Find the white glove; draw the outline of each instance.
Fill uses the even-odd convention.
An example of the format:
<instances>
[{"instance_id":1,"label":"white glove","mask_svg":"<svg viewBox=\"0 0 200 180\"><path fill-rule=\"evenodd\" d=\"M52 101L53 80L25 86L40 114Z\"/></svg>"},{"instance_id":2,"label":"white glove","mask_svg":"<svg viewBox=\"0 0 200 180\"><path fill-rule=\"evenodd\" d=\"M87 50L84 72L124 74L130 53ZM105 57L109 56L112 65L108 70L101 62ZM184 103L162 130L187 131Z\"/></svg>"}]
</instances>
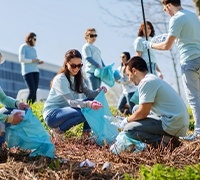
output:
<instances>
[{"instance_id":1,"label":"white glove","mask_svg":"<svg viewBox=\"0 0 200 180\"><path fill-rule=\"evenodd\" d=\"M120 128L123 129L124 129L124 128L128 123L128 118L126 118L122 120L120 124Z\"/></svg>"},{"instance_id":2,"label":"white glove","mask_svg":"<svg viewBox=\"0 0 200 180\"><path fill-rule=\"evenodd\" d=\"M147 49L151 49L152 47L152 42L146 41L144 41L143 44L146 50Z\"/></svg>"}]
</instances>

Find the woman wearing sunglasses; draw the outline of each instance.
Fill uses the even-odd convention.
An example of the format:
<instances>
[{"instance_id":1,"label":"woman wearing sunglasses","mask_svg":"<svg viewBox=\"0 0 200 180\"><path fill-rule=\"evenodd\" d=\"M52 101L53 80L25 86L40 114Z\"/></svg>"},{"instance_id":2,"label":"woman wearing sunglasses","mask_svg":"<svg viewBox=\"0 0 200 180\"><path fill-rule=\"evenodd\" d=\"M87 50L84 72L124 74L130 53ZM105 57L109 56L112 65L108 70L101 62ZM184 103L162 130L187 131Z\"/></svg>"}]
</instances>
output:
<instances>
[{"instance_id":1,"label":"woman wearing sunglasses","mask_svg":"<svg viewBox=\"0 0 200 180\"><path fill-rule=\"evenodd\" d=\"M28 103L34 103L36 100L36 95L38 87L39 81L39 70L38 65L43 64L44 62L37 58L37 56L36 49L34 48L36 41L36 34L32 32L30 33L28 33L25 39L25 43L20 46L19 51L19 61L21 64L21 72L24 79L26 83L29 90L29 94L27 100Z\"/></svg>"},{"instance_id":2,"label":"woman wearing sunglasses","mask_svg":"<svg viewBox=\"0 0 200 180\"><path fill-rule=\"evenodd\" d=\"M86 120L81 111L81 108L91 108L97 110L102 107L101 103L93 100L98 94L102 90L107 91L106 87L102 87L96 90L90 90L84 82L81 70L82 66L83 66L82 61L82 57L79 51L75 50L76 49L72 49L67 51L65 55L65 59L62 67L55 77L53 79L51 83L51 87L49 95L44 105L43 116L49 127L54 129L57 133L61 134L65 132L74 126L83 122L84 122L83 130L83 134L89 134L91 130ZM87 100L80 100L78 95L82 93L86 96Z\"/></svg>"},{"instance_id":3,"label":"woman wearing sunglasses","mask_svg":"<svg viewBox=\"0 0 200 180\"><path fill-rule=\"evenodd\" d=\"M95 76L94 73L95 69L104 67L105 65L101 57L101 52L98 47L97 48L94 44L96 40L97 36L96 31L94 28L90 28L86 30L85 34L85 38L86 42L83 46L82 49L82 53L83 57L85 60L85 68L86 76L88 80L88 82L91 88L94 90L100 87L101 85L101 80L100 78Z\"/></svg>"}]
</instances>

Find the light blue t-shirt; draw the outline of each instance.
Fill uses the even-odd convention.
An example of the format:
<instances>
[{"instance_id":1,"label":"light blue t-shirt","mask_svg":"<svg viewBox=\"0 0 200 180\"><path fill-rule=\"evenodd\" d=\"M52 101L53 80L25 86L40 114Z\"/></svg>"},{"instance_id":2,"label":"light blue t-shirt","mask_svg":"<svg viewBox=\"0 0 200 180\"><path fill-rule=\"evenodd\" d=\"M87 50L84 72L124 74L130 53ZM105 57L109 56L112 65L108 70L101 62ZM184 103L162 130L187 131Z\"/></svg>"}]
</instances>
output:
<instances>
[{"instance_id":1,"label":"light blue t-shirt","mask_svg":"<svg viewBox=\"0 0 200 180\"><path fill-rule=\"evenodd\" d=\"M12 108L16 108L15 104L16 100L14 98L7 96L6 95L0 86L0 103L7 107ZM1 121L5 122L7 117L7 115L5 114L0 113L0 121Z\"/></svg>"},{"instance_id":2,"label":"light blue t-shirt","mask_svg":"<svg viewBox=\"0 0 200 180\"><path fill-rule=\"evenodd\" d=\"M178 48L180 52L180 63L182 64L186 61L192 60L197 58L200 57L200 23L198 18L196 14L192 12L183 9L178 11L175 15L171 17L169 24L169 33L167 33L171 36L175 36L176 38L176 43Z\"/></svg>"},{"instance_id":3,"label":"light blue t-shirt","mask_svg":"<svg viewBox=\"0 0 200 180\"><path fill-rule=\"evenodd\" d=\"M147 40L146 39L142 37L137 37L135 40L133 46L134 44L135 51L139 51L142 52L142 57L148 64L149 60L148 52L147 50L144 46L143 42ZM151 62L152 62L156 63L156 59L155 52L153 51L156 51L152 49L148 49L150 50L150 54ZM151 39L150 37L149 40Z\"/></svg>"},{"instance_id":4,"label":"light blue t-shirt","mask_svg":"<svg viewBox=\"0 0 200 180\"><path fill-rule=\"evenodd\" d=\"M169 134L172 135L181 136L185 136L189 125L189 116L187 108L183 101L173 88L168 84L167 83L156 76L152 74L147 74L141 81L138 86L139 94L139 104L152 103L153 103L152 108L151 110L156 114L162 122L162 126L164 130L165 131Z\"/></svg>"},{"instance_id":5,"label":"light blue t-shirt","mask_svg":"<svg viewBox=\"0 0 200 180\"><path fill-rule=\"evenodd\" d=\"M22 44L19 49L19 58L23 57L22 56L27 60L29 60L30 58L30 63L26 63L22 62L21 65L21 71L22 75L23 75L33 72L39 72L38 64L36 63L31 63L31 62L33 59L37 59L37 55L36 50L33 46L29 46L26 44Z\"/></svg>"},{"instance_id":6,"label":"light blue t-shirt","mask_svg":"<svg viewBox=\"0 0 200 180\"><path fill-rule=\"evenodd\" d=\"M150 72L150 67L149 58L148 51L144 46L143 42L147 40L146 39L142 37L137 37L134 42L133 44L134 46L135 51L138 51L142 53L142 56L141 57L146 61L149 72ZM151 49L149 49L151 61L152 62L151 65L152 73L156 75L157 75L156 66L156 61L155 50ZM151 40L151 37L149 37L149 40Z\"/></svg>"},{"instance_id":7,"label":"light blue t-shirt","mask_svg":"<svg viewBox=\"0 0 200 180\"><path fill-rule=\"evenodd\" d=\"M94 73L94 72L96 68L96 67L86 60L87 57L92 57L92 59L96 61L99 65L103 66L102 63L101 52L99 48L94 45L89 43L85 43L82 48L82 55L85 60L85 72L89 72Z\"/></svg>"}]
</instances>

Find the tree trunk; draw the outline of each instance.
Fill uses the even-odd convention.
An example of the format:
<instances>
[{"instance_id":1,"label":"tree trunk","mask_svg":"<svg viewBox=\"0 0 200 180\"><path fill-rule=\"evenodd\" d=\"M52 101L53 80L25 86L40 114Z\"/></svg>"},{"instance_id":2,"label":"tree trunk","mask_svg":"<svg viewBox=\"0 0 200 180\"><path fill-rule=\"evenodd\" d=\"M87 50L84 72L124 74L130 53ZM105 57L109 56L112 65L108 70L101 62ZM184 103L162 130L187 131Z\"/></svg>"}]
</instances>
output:
<instances>
[{"instance_id":1,"label":"tree trunk","mask_svg":"<svg viewBox=\"0 0 200 180\"><path fill-rule=\"evenodd\" d=\"M195 4L196 10L199 17L200 17L200 0L193 0Z\"/></svg>"}]
</instances>

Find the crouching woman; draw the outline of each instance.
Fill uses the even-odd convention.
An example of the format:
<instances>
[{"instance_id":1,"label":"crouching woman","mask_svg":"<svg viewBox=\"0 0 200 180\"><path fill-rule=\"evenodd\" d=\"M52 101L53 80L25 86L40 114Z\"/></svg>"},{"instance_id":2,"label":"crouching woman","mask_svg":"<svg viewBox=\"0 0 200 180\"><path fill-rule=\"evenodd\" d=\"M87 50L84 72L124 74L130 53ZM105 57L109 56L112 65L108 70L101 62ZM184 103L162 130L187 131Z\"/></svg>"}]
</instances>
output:
<instances>
[{"instance_id":1,"label":"crouching woman","mask_svg":"<svg viewBox=\"0 0 200 180\"><path fill-rule=\"evenodd\" d=\"M101 87L95 90L90 90L84 82L84 79L82 75L81 69L83 65L82 62L82 57L79 51L75 49L72 49L67 51L65 55L65 59L62 67L57 74L53 79L51 83L51 87L50 92L46 101L45 102L43 112L43 116L46 122L49 127L54 129L58 133L63 133L70 129L71 127L84 122L83 133L90 132L90 127L82 113L80 108L91 108L97 110L102 107L101 103L93 100L98 94L102 90L107 91L106 87ZM84 94L87 100L79 100L79 94Z\"/></svg>"}]
</instances>

